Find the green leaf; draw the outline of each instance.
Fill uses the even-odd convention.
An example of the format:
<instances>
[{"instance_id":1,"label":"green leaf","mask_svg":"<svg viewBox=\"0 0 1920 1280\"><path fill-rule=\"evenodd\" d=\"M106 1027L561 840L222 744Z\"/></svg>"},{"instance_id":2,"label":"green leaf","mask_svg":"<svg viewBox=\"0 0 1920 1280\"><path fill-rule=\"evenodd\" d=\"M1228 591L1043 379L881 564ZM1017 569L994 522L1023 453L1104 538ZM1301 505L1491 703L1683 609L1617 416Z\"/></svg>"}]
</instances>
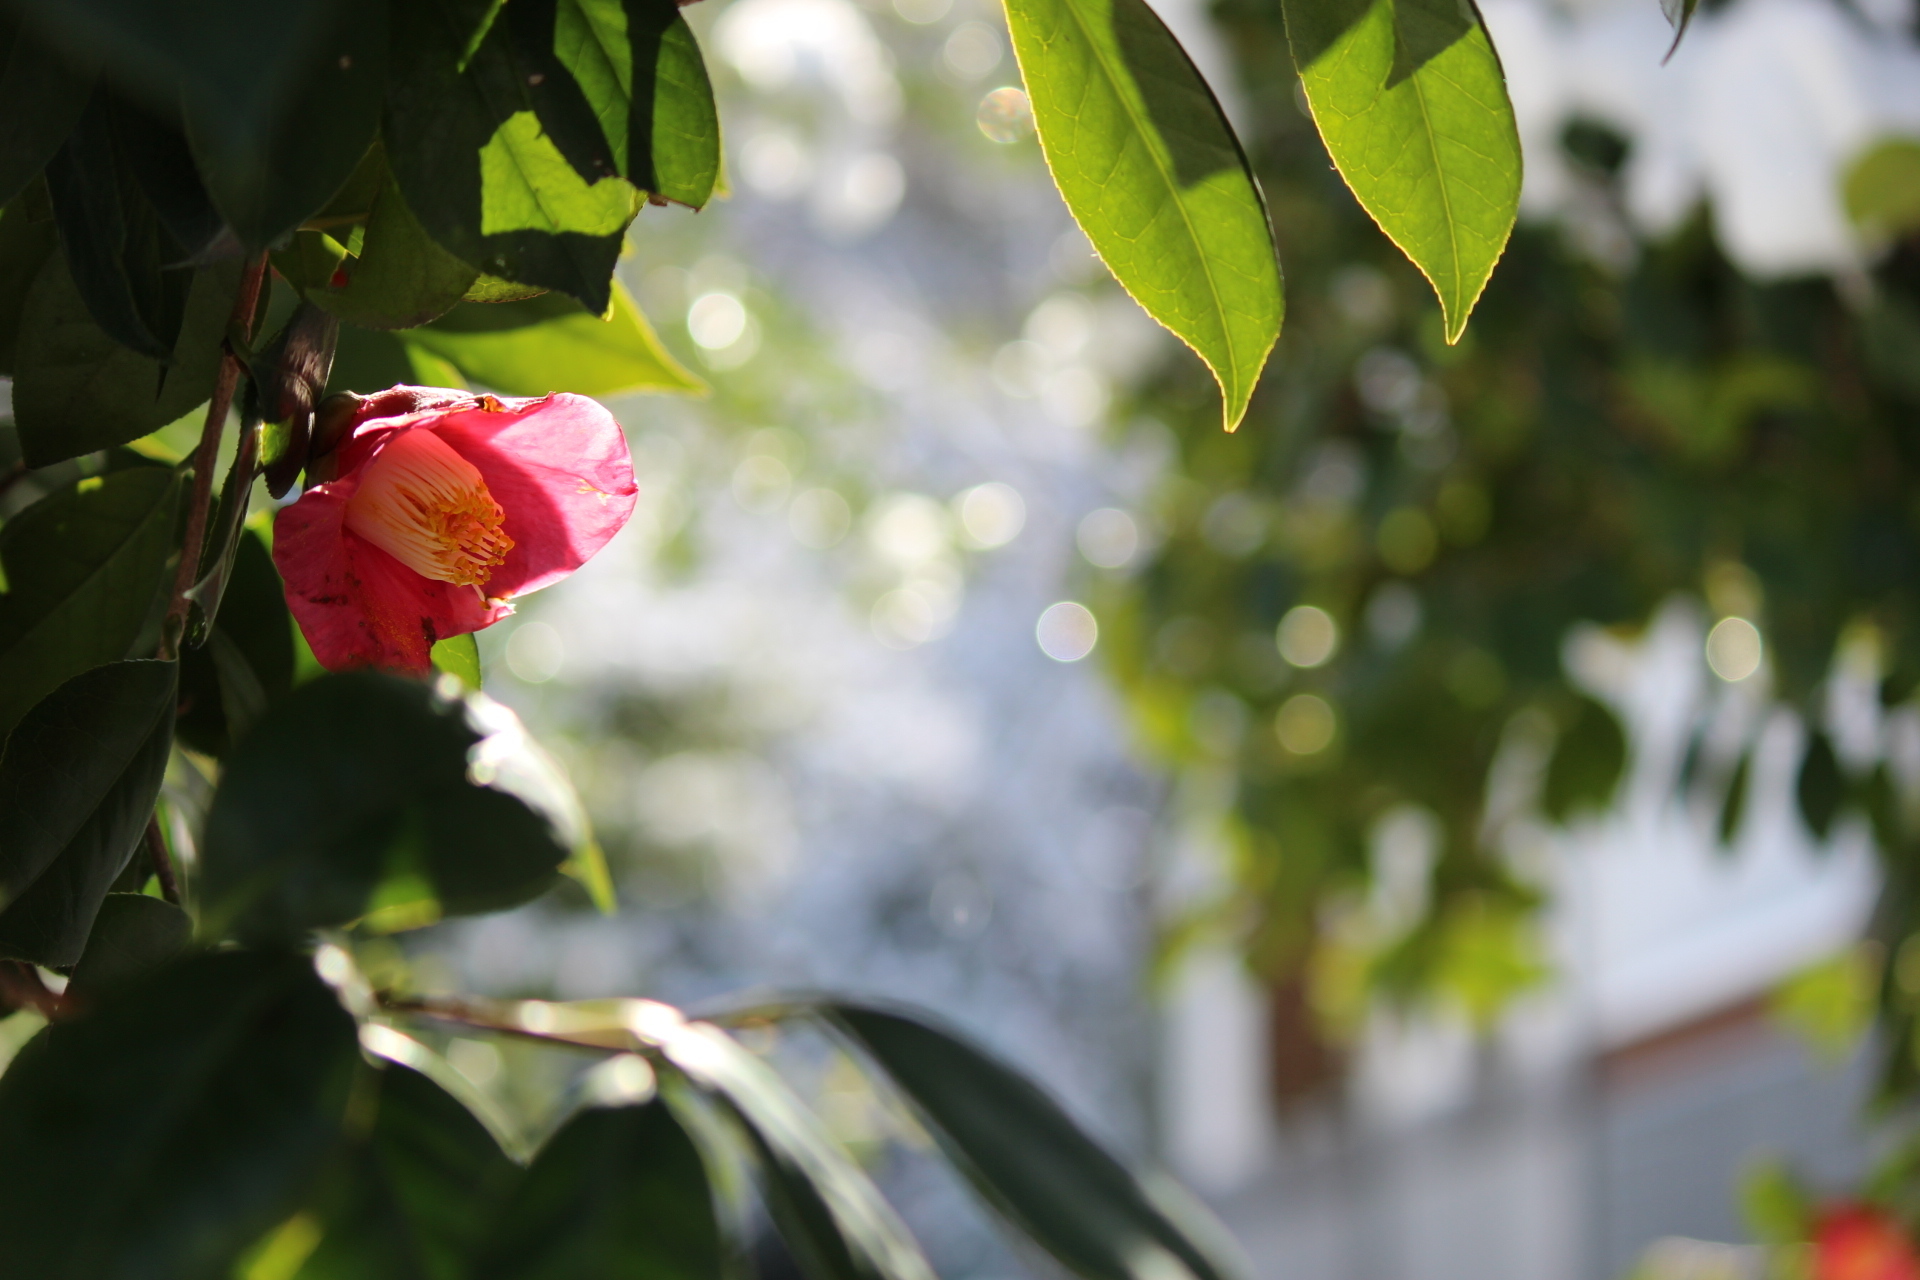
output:
<instances>
[{"instance_id":1,"label":"green leaf","mask_svg":"<svg viewBox=\"0 0 1920 1280\"><path fill-rule=\"evenodd\" d=\"M1192 347L1209 366L1221 386L1225 424L1230 430L1239 424L1281 325L1284 309L1282 286L1265 205L1239 144L1203 78L1145 0L1009 0L1006 8L1013 44L1027 86L1043 151L1067 206L1113 274L1150 315Z\"/></svg>"},{"instance_id":2,"label":"green leaf","mask_svg":"<svg viewBox=\"0 0 1920 1280\"><path fill-rule=\"evenodd\" d=\"M1429 279L1441 303L1446 341L1457 341L1504 248L1516 217L1523 168L1519 140L1499 61L1482 23L1464 0L1284 0L1288 36L1312 114L1332 160L1362 206Z\"/></svg>"},{"instance_id":3,"label":"green leaf","mask_svg":"<svg viewBox=\"0 0 1920 1280\"><path fill-rule=\"evenodd\" d=\"M653 1280L708 1280L724 1274L722 1243L708 1179L698 1150L666 1104L657 1097L638 1105L590 1108L577 1113L543 1148L499 1217L474 1280L620 1280L641 1275Z\"/></svg>"},{"instance_id":4,"label":"green leaf","mask_svg":"<svg viewBox=\"0 0 1920 1280\"><path fill-rule=\"evenodd\" d=\"M987 1200L1069 1269L1088 1280L1145 1280L1184 1275L1200 1280L1224 1280L1234 1269L1210 1253L1210 1247L1228 1237L1196 1206L1137 1179L1082 1132L1062 1109L1026 1078L964 1040L898 1014L851 1005L833 1005L828 1010L835 1025L852 1038L902 1088L943 1149Z\"/></svg>"},{"instance_id":5,"label":"green leaf","mask_svg":"<svg viewBox=\"0 0 1920 1280\"><path fill-rule=\"evenodd\" d=\"M363 672L329 676L304 684L268 712L229 763L207 818L202 873L204 911L213 928L250 939L288 938L310 928L340 925L375 913L377 928L424 924L445 915L495 910L527 900L548 888L568 850L550 818L500 787L476 784L469 772L511 785L514 744L499 740L512 713L487 701L448 700L420 682ZM488 719L488 729L473 728L469 715Z\"/></svg>"},{"instance_id":6,"label":"green leaf","mask_svg":"<svg viewBox=\"0 0 1920 1280\"><path fill-rule=\"evenodd\" d=\"M67 993L85 1003L96 1002L116 989L142 977L180 956L191 943L193 925L184 911L165 900L140 893L109 893L102 902L83 955L73 971Z\"/></svg>"},{"instance_id":7,"label":"green leaf","mask_svg":"<svg viewBox=\"0 0 1920 1280\"><path fill-rule=\"evenodd\" d=\"M769 1067L715 1027L699 1023L677 1025L660 1042L668 1060L696 1086L723 1099L744 1125L763 1163L767 1206L791 1251L812 1280L933 1280L932 1270L909 1233L869 1179Z\"/></svg>"},{"instance_id":8,"label":"green leaf","mask_svg":"<svg viewBox=\"0 0 1920 1280\"><path fill-rule=\"evenodd\" d=\"M1920 141L1891 137L1877 143L1850 163L1846 171L1843 186L1846 209L1851 220L1870 241L1885 241L1920 229Z\"/></svg>"},{"instance_id":9,"label":"green leaf","mask_svg":"<svg viewBox=\"0 0 1920 1280\"><path fill-rule=\"evenodd\" d=\"M1751 769L1752 755L1750 751L1742 754L1727 785L1717 826L1718 840L1723 845L1731 844L1740 829L1748 797Z\"/></svg>"},{"instance_id":10,"label":"green leaf","mask_svg":"<svg viewBox=\"0 0 1920 1280\"><path fill-rule=\"evenodd\" d=\"M379 0L288 0L264 5L245 0L211 0L186 6L155 6L140 0L22 0L38 31L70 57L99 60L110 79L150 102L179 102L203 173L223 210L245 242L262 248L325 203L364 152L378 118L385 68L384 4Z\"/></svg>"},{"instance_id":11,"label":"green leaf","mask_svg":"<svg viewBox=\"0 0 1920 1280\"><path fill-rule=\"evenodd\" d=\"M1628 745L1624 731L1610 710L1590 697L1578 699L1556 742L1542 786L1542 809L1555 823L1563 823L1579 811L1605 810L1611 803L1625 768Z\"/></svg>"},{"instance_id":12,"label":"green leaf","mask_svg":"<svg viewBox=\"0 0 1920 1280\"><path fill-rule=\"evenodd\" d=\"M90 80L44 46L13 12L0 14L0 204L13 200L46 166L80 118L90 95Z\"/></svg>"},{"instance_id":13,"label":"green leaf","mask_svg":"<svg viewBox=\"0 0 1920 1280\"><path fill-rule=\"evenodd\" d=\"M482 672L477 642L471 632L436 642L430 650L430 657L435 668L456 677L467 690L477 692L482 689Z\"/></svg>"},{"instance_id":14,"label":"green leaf","mask_svg":"<svg viewBox=\"0 0 1920 1280\"><path fill-rule=\"evenodd\" d=\"M18 339L28 294L43 265L56 249L57 241L51 220L36 220L29 214L27 198L19 198L7 204L0 212L0 374L13 375L17 367Z\"/></svg>"},{"instance_id":15,"label":"green leaf","mask_svg":"<svg viewBox=\"0 0 1920 1280\"><path fill-rule=\"evenodd\" d=\"M411 51L410 73L393 81L384 136L392 168L407 201L431 236L451 253L490 275L571 294L597 314L607 309L612 270L641 195L626 180L611 174L590 182L568 159L605 142L554 131L567 123L538 115L528 80L502 24L494 23L463 72L458 68L467 31L448 14L428 5L409 5L394 12L396 46Z\"/></svg>"},{"instance_id":16,"label":"green leaf","mask_svg":"<svg viewBox=\"0 0 1920 1280\"><path fill-rule=\"evenodd\" d=\"M1836 817L1846 797L1848 787L1830 738L1823 731L1810 734L1796 780L1796 795L1800 812L1814 836L1823 841L1828 837Z\"/></svg>"},{"instance_id":17,"label":"green leaf","mask_svg":"<svg viewBox=\"0 0 1920 1280\"><path fill-rule=\"evenodd\" d=\"M37 467L138 439L176 420L210 397L241 272L238 262L195 271L171 365L146 358L114 341L94 323L59 253L48 256L26 297L16 355L14 410L29 465Z\"/></svg>"},{"instance_id":18,"label":"green leaf","mask_svg":"<svg viewBox=\"0 0 1920 1280\"><path fill-rule=\"evenodd\" d=\"M506 395L537 396L559 391L598 396L643 391L701 394L708 388L666 351L624 286L614 282L611 314L606 320L586 312L568 297L552 294L514 303L464 303L431 325L406 333L405 341L453 364L471 381Z\"/></svg>"},{"instance_id":19,"label":"green leaf","mask_svg":"<svg viewBox=\"0 0 1920 1280\"><path fill-rule=\"evenodd\" d=\"M12 730L0 759L0 957L64 968L79 962L97 911L144 835L163 778L171 746L177 672L175 663L142 660L107 664L72 678L28 712Z\"/></svg>"},{"instance_id":20,"label":"green leaf","mask_svg":"<svg viewBox=\"0 0 1920 1280\"><path fill-rule=\"evenodd\" d=\"M626 177L639 187L665 199L700 208L711 198L721 165L721 134L705 63L693 33L670 0L559 0L554 44L556 54L583 89Z\"/></svg>"},{"instance_id":21,"label":"green leaf","mask_svg":"<svg viewBox=\"0 0 1920 1280\"><path fill-rule=\"evenodd\" d=\"M359 256L345 263L346 286L311 291L313 300L347 323L379 329L407 329L435 319L460 302L478 277L477 270L444 249L430 237L414 215L397 185L390 179L373 205Z\"/></svg>"},{"instance_id":22,"label":"green leaf","mask_svg":"<svg viewBox=\"0 0 1920 1280\"><path fill-rule=\"evenodd\" d=\"M294 664L293 626L281 584L267 549L257 533L250 530L241 534L220 616L205 646L184 650L181 665L181 713L176 729L179 739L194 749L218 757L269 705L292 689Z\"/></svg>"},{"instance_id":23,"label":"green leaf","mask_svg":"<svg viewBox=\"0 0 1920 1280\"><path fill-rule=\"evenodd\" d=\"M164 581L174 524L178 486L169 470L141 466L84 481L49 496L0 527L0 574L9 588L0 598L0 734L6 734L29 708L70 678L89 669L125 658L168 583Z\"/></svg>"},{"instance_id":24,"label":"green leaf","mask_svg":"<svg viewBox=\"0 0 1920 1280\"><path fill-rule=\"evenodd\" d=\"M120 161L112 100L103 92L96 94L73 133L46 169L47 188L70 276L96 324L117 342L156 360L166 359L179 335L191 274L170 268L188 255L168 232L140 190L129 168Z\"/></svg>"},{"instance_id":25,"label":"green leaf","mask_svg":"<svg viewBox=\"0 0 1920 1280\"><path fill-rule=\"evenodd\" d=\"M191 957L115 994L89 1016L53 1027L0 1078L0 1231L9 1272L42 1280L197 1280L224 1275L238 1253L287 1214L336 1137L360 1059L353 1022L304 957L228 951Z\"/></svg>"},{"instance_id":26,"label":"green leaf","mask_svg":"<svg viewBox=\"0 0 1920 1280\"><path fill-rule=\"evenodd\" d=\"M341 1167L333 1173L314 1207L320 1242L291 1280L465 1280L488 1232L499 1223L499 1206L523 1175L466 1106L421 1073L396 1064L378 1072L377 1110L370 1132L351 1146Z\"/></svg>"},{"instance_id":27,"label":"green leaf","mask_svg":"<svg viewBox=\"0 0 1920 1280\"><path fill-rule=\"evenodd\" d=\"M332 13L322 28L305 33L282 101L258 120L235 122L216 114L224 109L207 95L190 91L185 98L187 125L198 167L214 202L245 246L257 250L274 245L326 205L354 173L375 137L385 99L388 52L388 4L383 0L331 0Z\"/></svg>"}]
</instances>

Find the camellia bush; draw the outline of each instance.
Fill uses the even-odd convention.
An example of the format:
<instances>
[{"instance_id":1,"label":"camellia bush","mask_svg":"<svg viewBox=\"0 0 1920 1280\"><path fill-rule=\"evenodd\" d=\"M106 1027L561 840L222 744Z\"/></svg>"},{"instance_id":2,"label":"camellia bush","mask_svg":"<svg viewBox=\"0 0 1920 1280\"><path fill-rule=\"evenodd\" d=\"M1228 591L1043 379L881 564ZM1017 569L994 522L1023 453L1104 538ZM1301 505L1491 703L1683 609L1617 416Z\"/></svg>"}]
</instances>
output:
<instances>
[{"instance_id":1,"label":"camellia bush","mask_svg":"<svg viewBox=\"0 0 1920 1280\"><path fill-rule=\"evenodd\" d=\"M814 1280L922 1280L929 1265L874 1185L772 1070L725 1029L647 1000L505 1001L418 994L371 959L388 933L527 902L567 876L610 907L611 880L562 771L480 686L475 633L580 566L623 527L637 494L621 428L590 395L696 391L614 277L632 225L650 203L703 207L723 185L721 130L695 35L662 0L8 0L0 14L0 371L11 377L13 421L0 441L0 1001L45 1022L0 1077L0 1273L44 1279L706 1275L736 1270L758 1218L739 1206L748 1180L792 1256ZM1066 204L1119 282L1208 366L1229 431L1242 421L1282 324L1281 274L1262 188L1208 87L1144 0L1008 0L1007 18L1043 151ZM1498 58L1470 4L1287 0L1285 34L1321 139L1348 191L1433 286L1445 344L1459 340L1514 225L1522 162ZM1020 1076L917 1015L812 996L755 1005L756 1021L808 1020L889 1081L941 1150L1016 1230L1091 1280L1227 1274L1212 1228L1184 1202L1120 1167ZM551 1136L530 1143L427 1046L429 1027L577 1049L588 1061Z\"/></svg>"}]
</instances>

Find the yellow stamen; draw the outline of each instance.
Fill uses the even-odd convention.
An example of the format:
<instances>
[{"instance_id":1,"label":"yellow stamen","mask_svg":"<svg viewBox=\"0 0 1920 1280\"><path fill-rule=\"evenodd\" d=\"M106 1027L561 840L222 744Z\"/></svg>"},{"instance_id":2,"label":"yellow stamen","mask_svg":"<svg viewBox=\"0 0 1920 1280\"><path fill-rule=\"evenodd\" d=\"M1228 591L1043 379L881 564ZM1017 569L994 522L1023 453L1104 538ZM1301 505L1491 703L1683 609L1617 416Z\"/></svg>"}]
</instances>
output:
<instances>
[{"instance_id":1,"label":"yellow stamen","mask_svg":"<svg viewBox=\"0 0 1920 1280\"><path fill-rule=\"evenodd\" d=\"M503 531L504 511L492 497L477 469L430 430L415 428L390 440L365 470L345 512L346 527L425 577L464 586L483 586L514 545Z\"/></svg>"}]
</instances>

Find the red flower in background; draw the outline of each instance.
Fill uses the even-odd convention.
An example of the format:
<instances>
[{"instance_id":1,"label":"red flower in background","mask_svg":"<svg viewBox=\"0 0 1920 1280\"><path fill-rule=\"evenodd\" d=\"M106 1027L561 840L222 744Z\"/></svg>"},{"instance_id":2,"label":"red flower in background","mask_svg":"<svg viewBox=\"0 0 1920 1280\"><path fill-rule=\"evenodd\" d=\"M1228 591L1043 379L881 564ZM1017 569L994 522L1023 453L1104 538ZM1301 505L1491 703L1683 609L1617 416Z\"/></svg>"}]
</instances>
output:
<instances>
[{"instance_id":1,"label":"red flower in background","mask_svg":"<svg viewBox=\"0 0 1920 1280\"><path fill-rule=\"evenodd\" d=\"M309 490L276 516L273 558L285 582L290 608L320 664L334 670L368 666L425 674L433 642L486 627L511 613L510 599L551 584L580 567L627 523L637 495L626 441L613 417L592 399L563 393L539 399L508 399L430 388L399 387L341 404L348 415L331 426L338 444L309 470Z\"/></svg>"},{"instance_id":2,"label":"red flower in background","mask_svg":"<svg viewBox=\"0 0 1920 1280\"><path fill-rule=\"evenodd\" d=\"M1814 1280L1920 1280L1920 1261L1906 1232L1897 1221L1879 1209L1859 1204L1843 1204L1823 1211L1814 1234L1815 1255Z\"/></svg>"}]
</instances>

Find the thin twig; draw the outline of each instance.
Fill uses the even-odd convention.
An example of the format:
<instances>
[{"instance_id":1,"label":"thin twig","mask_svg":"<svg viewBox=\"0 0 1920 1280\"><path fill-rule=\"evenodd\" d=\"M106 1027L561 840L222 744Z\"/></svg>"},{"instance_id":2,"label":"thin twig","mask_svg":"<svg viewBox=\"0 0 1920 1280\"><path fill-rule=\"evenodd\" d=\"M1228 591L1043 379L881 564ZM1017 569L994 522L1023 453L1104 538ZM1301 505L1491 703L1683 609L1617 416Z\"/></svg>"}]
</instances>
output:
<instances>
[{"instance_id":1,"label":"thin twig","mask_svg":"<svg viewBox=\"0 0 1920 1280\"><path fill-rule=\"evenodd\" d=\"M197 579L207 523L220 441L242 368L241 359L230 350L223 350L202 434L193 462L193 486L179 565L172 596L161 637L158 656L167 661L177 657L190 605L188 594ZM251 341L253 319L265 274L267 258L263 252L247 264L229 323Z\"/></svg>"},{"instance_id":2,"label":"thin twig","mask_svg":"<svg viewBox=\"0 0 1920 1280\"><path fill-rule=\"evenodd\" d=\"M176 873L157 819L157 815L150 815L146 831L145 842L162 894L166 901L178 906L182 900Z\"/></svg>"},{"instance_id":3,"label":"thin twig","mask_svg":"<svg viewBox=\"0 0 1920 1280\"><path fill-rule=\"evenodd\" d=\"M439 997L405 997L384 992L375 994L381 1006L391 1011L520 1038L597 1052L638 1052L643 1048L631 1033L620 1031L560 1033L529 1030L507 1014L486 1007L493 1002Z\"/></svg>"},{"instance_id":4,"label":"thin twig","mask_svg":"<svg viewBox=\"0 0 1920 1280\"><path fill-rule=\"evenodd\" d=\"M17 1009L32 1009L50 1021L58 1019L67 1012L67 1002L63 996L50 990L32 965L21 962L0 962L0 1001Z\"/></svg>"}]
</instances>

